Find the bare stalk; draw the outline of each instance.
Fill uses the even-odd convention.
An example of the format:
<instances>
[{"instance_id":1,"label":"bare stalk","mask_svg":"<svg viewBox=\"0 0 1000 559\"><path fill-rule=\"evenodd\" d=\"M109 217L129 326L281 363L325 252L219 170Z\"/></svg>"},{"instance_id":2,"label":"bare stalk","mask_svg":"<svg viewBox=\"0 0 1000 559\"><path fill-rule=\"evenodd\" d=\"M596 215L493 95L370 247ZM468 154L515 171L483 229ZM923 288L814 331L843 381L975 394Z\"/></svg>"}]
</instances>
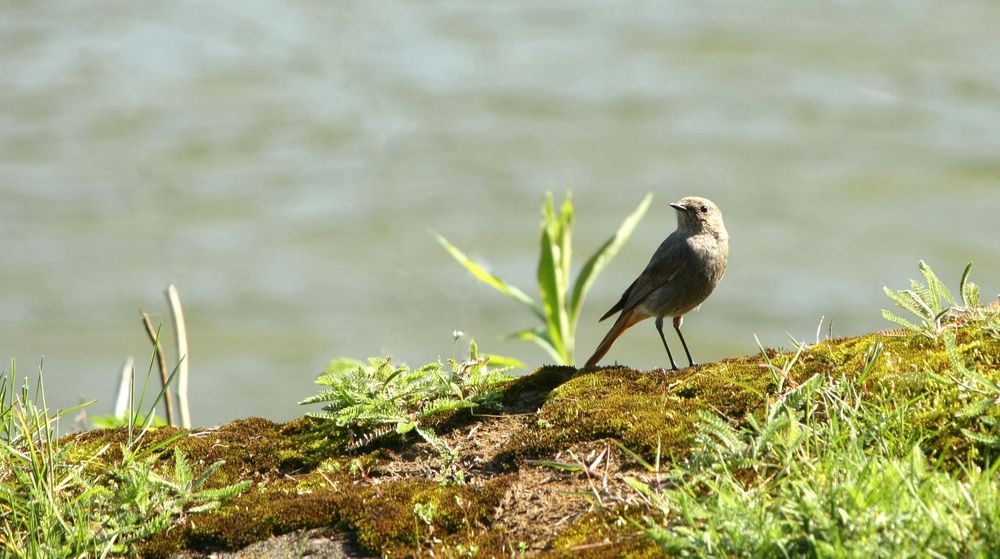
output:
<instances>
[{"instance_id":1,"label":"bare stalk","mask_svg":"<svg viewBox=\"0 0 1000 559\"><path fill-rule=\"evenodd\" d=\"M116 402L114 408L114 417L121 419L126 417L128 410L128 403L131 386L131 379L134 366L134 361L133 357L129 356L123 365L120 377L120 381L116 397Z\"/></svg>"},{"instance_id":2,"label":"bare stalk","mask_svg":"<svg viewBox=\"0 0 1000 559\"><path fill-rule=\"evenodd\" d=\"M186 328L181 304L176 287L171 283L167 288L166 293L174 324L178 359L178 399L181 413L182 427L191 429L191 421L188 400L189 361Z\"/></svg>"}]
</instances>

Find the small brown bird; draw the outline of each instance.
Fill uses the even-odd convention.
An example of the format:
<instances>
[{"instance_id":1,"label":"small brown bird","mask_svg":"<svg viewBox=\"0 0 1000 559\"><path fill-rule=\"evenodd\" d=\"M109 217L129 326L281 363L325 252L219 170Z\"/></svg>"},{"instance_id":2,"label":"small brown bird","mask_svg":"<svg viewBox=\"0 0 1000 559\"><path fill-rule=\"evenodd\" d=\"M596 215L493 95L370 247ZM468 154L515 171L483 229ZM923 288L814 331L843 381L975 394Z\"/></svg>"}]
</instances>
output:
<instances>
[{"instance_id":1,"label":"small brown bird","mask_svg":"<svg viewBox=\"0 0 1000 559\"><path fill-rule=\"evenodd\" d=\"M659 246L645 269L623 294L620 300L600 320L604 320L621 310L620 316L586 363L587 367L595 365L607 352L618 337L631 326L649 317L656 317L655 324L668 355L672 370L677 369L662 329L664 316L673 317L673 324L686 353L690 367L695 365L680 329L685 314L698 307L712 292L723 276L728 258L728 235L719 209L711 200L698 197L686 197L671 205L677 212L678 227Z\"/></svg>"}]
</instances>

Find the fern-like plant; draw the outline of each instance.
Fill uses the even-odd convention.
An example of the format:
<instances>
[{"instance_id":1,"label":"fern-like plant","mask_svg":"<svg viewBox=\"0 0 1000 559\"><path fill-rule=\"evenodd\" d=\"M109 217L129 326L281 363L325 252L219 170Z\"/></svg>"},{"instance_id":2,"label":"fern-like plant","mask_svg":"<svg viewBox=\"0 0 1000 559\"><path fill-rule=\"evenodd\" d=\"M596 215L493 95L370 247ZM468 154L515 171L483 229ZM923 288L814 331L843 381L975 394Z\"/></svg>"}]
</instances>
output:
<instances>
[{"instance_id":1,"label":"fern-like plant","mask_svg":"<svg viewBox=\"0 0 1000 559\"><path fill-rule=\"evenodd\" d=\"M974 428L962 428L961 432L972 441L994 451L1000 450L1000 397L1000 383L978 372L967 367L960 357L957 343L954 334L948 332L944 337L945 347L951 366L951 372L943 375L933 375L935 379L944 384L957 386L965 395L966 403L957 414L957 416L971 422Z\"/></svg>"},{"instance_id":2,"label":"fern-like plant","mask_svg":"<svg viewBox=\"0 0 1000 559\"><path fill-rule=\"evenodd\" d=\"M961 308L951 293L922 259L919 263L920 272L925 277L926 285L911 279L911 289L896 291L884 286L885 293L901 308L910 312L920 320L918 324L886 310L882 310L883 317L906 328L922 334L933 339L943 332L946 317L950 315L965 315L977 320L985 319L984 311L979 303L979 287L969 280L972 263L968 264L963 272L960 284L960 295L962 303Z\"/></svg>"},{"instance_id":3,"label":"fern-like plant","mask_svg":"<svg viewBox=\"0 0 1000 559\"><path fill-rule=\"evenodd\" d=\"M470 344L470 357L465 361L448 360L450 370L446 370L440 360L412 370L404 365L394 365L389 357L370 358L367 364L344 358L333 360L315 382L328 388L321 393L301 401L301 405L324 404L321 411L307 413L312 417L334 421L338 426L350 428L355 438L354 446L363 446L376 439L393 434L404 434L414 431L440 454L445 468L450 470L458 457L427 423L429 418L445 412L481 406L489 407L497 404L499 387L512 378L508 373L512 367L489 368L490 356L480 356L475 341Z\"/></svg>"},{"instance_id":4,"label":"fern-like plant","mask_svg":"<svg viewBox=\"0 0 1000 559\"><path fill-rule=\"evenodd\" d=\"M115 510L116 515L113 536L107 541L117 542L113 548L122 554L129 549L122 544L148 538L169 528L178 515L205 512L217 508L223 503L245 492L251 485L249 479L209 490L203 486L225 462L221 460L215 462L196 477L185 453L181 449L174 447L174 467L158 474L154 469L158 456L154 454L143 458L142 453L122 445L123 463L108 470L108 488L101 487L93 491L96 497L90 506Z\"/></svg>"},{"instance_id":5,"label":"fern-like plant","mask_svg":"<svg viewBox=\"0 0 1000 559\"><path fill-rule=\"evenodd\" d=\"M542 326L515 332L511 337L536 343L546 351L558 365L573 365L576 325L587 293L602 270L614 257L630 236L650 205L653 194L648 194L639 205L622 223L616 232L587 260L572 287L570 282L572 250L571 246L574 211L568 192L560 209L556 211L552 194L548 192L543 206L537 279L541 303L537 302L520 289L507 283L470 259L467 255L440 235L434 235L453 258L461 264L479 280L528 308L541 321Z\"/></svg>"},{"instance_id":6,"label":"fern-like plant","mask_svg":"<svg viewBox=\"0 0 1000 559\"><path fill-rule=\"evenodd\" d=\"M215 472L225 464L225 460L220 460L213 463L200 474L195 476L185 453L179 447L174 447L174 466L172 476L161 476L151 472L150 477L153 481L173 494L179 502L192 503L198 503L195 507L191 508L189 512L200 512L217 508L221 503L239 495L249 488L251 484L250 480L245 480L232 484L212 489L208 489L203 486Z\"/></svg>"}]
</instances>

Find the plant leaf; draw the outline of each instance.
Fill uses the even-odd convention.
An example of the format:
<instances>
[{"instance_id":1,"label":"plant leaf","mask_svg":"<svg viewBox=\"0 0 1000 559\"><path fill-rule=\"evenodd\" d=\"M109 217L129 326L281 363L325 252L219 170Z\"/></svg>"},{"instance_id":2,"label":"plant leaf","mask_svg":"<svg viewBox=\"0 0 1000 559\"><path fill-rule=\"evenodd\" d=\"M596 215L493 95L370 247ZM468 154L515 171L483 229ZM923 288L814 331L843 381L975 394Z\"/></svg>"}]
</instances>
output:
<instances>
[{"instance_id":1,"label":"plant leaf","mask_svg":"<svg viewBox=\"0 0 1000 559\"><path fill-rule=\"evenodd\" d=\"M973 309L979 307L979 287L975 284L969 281L970 274L973 263L969 262L962 274L960 285L960 294L964 306L968 309Z\"/></svg>"},{"instance_id":2,"label":"plant leaf","mask_svg":"<svg viewBox=\"0 0 1000 559\"><path fill-rule=\"evenodd\" d=\"M516 358L491 354L487 354L483 356L487 359L487 365L491 367L501 368L509 370L520 368L524 368L525 364Z\"/></svg>"},{"instance_id":3,"label":"plant leaf","mask_svg":"<svg viewBox=\"0 0 1000 559\"><path fill-rule=\"evenodd\" d=\"M935 305L934 307L936 312L943 310L942 299L954 306L955 300L947 288L937 277L931 269L925 262L921 260L918 266L921 272L924 276L927 282L927 286L933 297Z\"/></svg>"},{"instance_id":4,"label":"plant leaf","mask_svg":"<svg viewBox=\"0 0 1000 559\"><path fill-rule=\"evenodd\" d=\"M548 336L546 332L539 329L526 329L511 334L507 337L510 338L534 342L541 347L554 359L554 363L562 363L562 357Z\"/></svg>"},{"instance_id":5,"label":"plant leaf","mask_svg":"<svg viewBox=\"0 0 1000 559\"><path fill-rule=\"evenodd\" d=\"M918 332L924 332L925 328L918 326L911 322L888 311L883 309L882 312L882 316L886 319L902 326L905 328Z\"/></svg>"},{"instance_id":6,"label":"plant leaf","mask_svg":"<svg viewBox=\"0 0 1000 559\"><path fill-rule=\"evenodd\" d=\"M559 355L558 364L565 365L569 364L564 342L567 330L564 301L566 289L561 267L559 254L562 250L557 243L558 227L557 218L554 213L552 198L550 192L546 199L540 238L540 255L537 272L537 281L546 323L549 333L549 340Z\"/></svg>"},{"instance_id":7,"label":"plant leaf","mask_svg":"<svg viewBox=\"0 0 1000 559\"><path fill-rule=\"evenodd\" d=\"M358 360L349 358L337 358L330 361L324 370L322 374L329 374L333 375L347 373L360 368L364 368L368 365Z\"/></svg>"},{"instance_id":8,"label":"plant leaf","mask_svg":"<svg viewBox=\"0 0 1000 559\"><path fill-rule=\"evenodd\" d=\"M658 469L647 461L637 453L628 448L618 440L615 440L615 445L627 455L638 463L650 473L656 473Z\"/></svg>"},{"instance_id":9,"label":"plant leaf","mask_svg":"<svg viewBox=\"0 0 1000 559\"><path fill-rule=\"evenodd\" d=\"M590 257L581 270L573 289L569 319L572 328L574 329L587 294L598 276L619 251L631 236L635 228L648 209L653 198L653 193L649 192L636 209L626 217L615 233Z\"/></svg>"},{"instance_id":10,"label":"plant leaf","mask_svg":"<svg viewBox=\"0 0 1000 559\"><path fill-rule=\"evenodd\" d=\"M526 461L529 465L538 466L569 472L581 472L586 469L583 465L547 460L528 460Z\"/></svg>"},{"instance_id":11,"label":"plant leaf","mask_svg":"<svg viewBox=\"0 0 1000 559\"><path fill-rule=\"evenodd\" d=\"M451 255L457 261L473 274L477 279L509 297L520 302L526 306L539 318L544 321L546 320L544 312L538 304L522 291L516 287L508 284L498 277L488 272L481 266L469 258L459 249L442 236L434 232L436 239Z\"/></svg>"},{"instance_id":12,"label":"plant leaf","mask_svg":"<svg viewBox=\"0 0 1000 559\"><path fill-rule=\"evenodd\" d=\"M886 286L883 287L885 293L895 302L897 306L914 314L921 317L925 314L922 308L912 302L912 298L908 296L904 296L904 292L893 290Z\"/></svg>"},{"instance_id":13,"label":"plant leaf","mask_svg":"<svg viewBox=\"0 0 1000 559\"><path fill-rule=\"evenodd\" d=\"M557 238L560 249L560 260L564 295L568 290L568 285L571 272L572 244L572 235L574 220L574 209L572 203L571 191L567 190L560 212L559 219L559 228Z\"/></svg>"}]
</instances>

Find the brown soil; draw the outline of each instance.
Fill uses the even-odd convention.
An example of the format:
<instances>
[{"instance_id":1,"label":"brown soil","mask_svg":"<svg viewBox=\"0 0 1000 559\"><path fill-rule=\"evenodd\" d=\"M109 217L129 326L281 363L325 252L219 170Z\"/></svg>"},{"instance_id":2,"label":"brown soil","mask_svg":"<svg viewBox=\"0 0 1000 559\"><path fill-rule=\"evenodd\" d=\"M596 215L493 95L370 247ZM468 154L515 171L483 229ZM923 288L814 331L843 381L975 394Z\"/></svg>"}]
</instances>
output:
<instances>
[{"instance_id":1,"label":"brown soil","mask_svg":"<svg viewBox=\"0 0 1000 559\"><path fill-rule=\"evenodd\" d=\"M650 482L644 469L638 468L609 438L573 445L547 456L521 464L494 515L496 522L490 529L503 537L510 552L541 552L551 547L551 543L570 525L584 516L607 507L638 505L641 496L623 480L627 476ZM513 437L538 419L535 413L478 416L478 422L454 428L442 434L442 438L459 454L465 482L475 487L504 474L506 469L498 463L498 457L510 447ZM440 461L429 445L421 441L387 453L369 473L374 484L411 477L432 478L439 474Z\"/></svg>"}]
</instances>

